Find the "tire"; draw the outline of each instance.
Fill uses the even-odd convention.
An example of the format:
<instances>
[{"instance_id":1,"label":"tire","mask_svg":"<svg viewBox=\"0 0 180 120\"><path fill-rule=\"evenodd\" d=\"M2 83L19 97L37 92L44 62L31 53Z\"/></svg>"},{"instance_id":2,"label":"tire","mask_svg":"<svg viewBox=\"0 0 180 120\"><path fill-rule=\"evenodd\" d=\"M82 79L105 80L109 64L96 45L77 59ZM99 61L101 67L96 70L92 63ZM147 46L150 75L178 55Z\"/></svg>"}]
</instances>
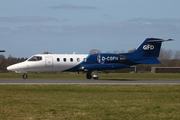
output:
<instances>
[{"instance_id":1,"label":"tire","mask_svg":"<svg viewBox=\"0 0 180 120\"><path fill-rule=\"evenodd\" d=\"M92 77L91 73L87 73L86 76L87 79L92 79Z\"/></svg>"},{"instance_id":2,"label":"tire","mask_svg":"<svg viewBox=\"0 0 180 120\"><path fill-rule=\"evenodd\" d=\"M26 74L23 74L22 78L25 79L29 78L27 77L29 76L25 73Z\"/></svg>"}]
</instances>

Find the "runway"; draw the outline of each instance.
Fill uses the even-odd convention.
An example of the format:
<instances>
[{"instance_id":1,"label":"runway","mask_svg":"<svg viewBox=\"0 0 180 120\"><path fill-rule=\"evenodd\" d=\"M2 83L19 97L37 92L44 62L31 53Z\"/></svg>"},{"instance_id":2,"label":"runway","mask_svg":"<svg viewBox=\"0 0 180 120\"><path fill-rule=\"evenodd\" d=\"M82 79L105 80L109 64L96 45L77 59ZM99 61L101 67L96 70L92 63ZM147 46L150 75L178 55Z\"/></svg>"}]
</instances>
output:
<instances>
[{"instance_id":1,"label":"runway","mask_svg":"<svg viewBox=\"0 0 180 120\"><path fill-rule=\"evenodd\" d=\"M113 85L117 84L128 85L141 85L158 84L171 84L176 85L180 84L180 80L139 80L121 79L105 80L85 80L87 79L79 80L68 80L70 79L66 80L52 79L53 80L49 79L25 79L27 80L19 79L0 79L0 84L3 85L19 85L24 84L22 85L41 84L106 84Z\"/></svg>"}]
</instances>

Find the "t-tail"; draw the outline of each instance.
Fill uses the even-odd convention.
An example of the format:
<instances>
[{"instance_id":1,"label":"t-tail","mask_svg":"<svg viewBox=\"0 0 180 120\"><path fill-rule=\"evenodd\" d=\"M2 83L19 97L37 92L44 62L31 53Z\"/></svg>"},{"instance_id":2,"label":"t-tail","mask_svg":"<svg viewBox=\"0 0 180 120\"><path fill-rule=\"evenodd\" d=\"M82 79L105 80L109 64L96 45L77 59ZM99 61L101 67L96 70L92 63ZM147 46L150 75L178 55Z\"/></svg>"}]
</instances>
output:
<instances>
[{"instance_id":1,"label":"t-tail","mask_svg":"<svg viewBox=\"0 0 180 120\"><path fill-rule=\"evenodd\" d=\"M135 62L137 62L137 64L158 64L160 63L158 59L160 53L161 47L162 42L171 41L174 39L163 40L165 39L153 38L147 38L133 53L131 53L132 55L138 57L139 60Z\"/></svg>"}]
</instances>

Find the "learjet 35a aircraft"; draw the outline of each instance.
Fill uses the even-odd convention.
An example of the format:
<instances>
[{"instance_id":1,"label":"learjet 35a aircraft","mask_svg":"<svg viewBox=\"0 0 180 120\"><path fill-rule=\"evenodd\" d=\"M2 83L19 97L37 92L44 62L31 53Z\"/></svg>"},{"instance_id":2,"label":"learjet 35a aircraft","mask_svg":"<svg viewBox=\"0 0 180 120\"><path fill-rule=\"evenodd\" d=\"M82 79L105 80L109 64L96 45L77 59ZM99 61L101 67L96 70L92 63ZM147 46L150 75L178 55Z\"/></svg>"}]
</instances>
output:
<instances>
[{"instance_id":1,"label":"learjet 35a aircraft","mask_svg":"<svg viewBox=\"0 0 180 120\"><path fill-rule=\"evenodd\" d=\"M160 64L160 62L158 59L161 47L162 42L168 41L172 41L172 39L165 40L157 38L148 38L144 40L144 41L134 52L128 53L111 54L109 53L89 54L40 54L34 55L25 61L20 63L15 64L7 67L7 70L11 71L15 71L17 73L24 73L22 77L24 78L22 79L27 79L28 77L27 72L44 72L48 71L61 72L78 72L82 71L86 72L86 78L89 79L98 79L98 73L99 71L112 70L120 69L129 67L133 65L142 64Z\"/></svg>"}]
</instances>

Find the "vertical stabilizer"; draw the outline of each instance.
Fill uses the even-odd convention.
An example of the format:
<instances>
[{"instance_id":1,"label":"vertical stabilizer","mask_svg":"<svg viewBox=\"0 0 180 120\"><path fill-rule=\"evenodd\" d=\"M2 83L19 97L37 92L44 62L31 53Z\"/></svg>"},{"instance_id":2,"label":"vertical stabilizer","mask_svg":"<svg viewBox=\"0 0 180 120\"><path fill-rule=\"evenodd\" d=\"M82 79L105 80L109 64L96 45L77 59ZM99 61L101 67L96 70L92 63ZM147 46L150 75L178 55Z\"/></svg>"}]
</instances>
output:
<instances>
[{"instance_id":1,"label":"vertical stabilizer","mask_svg":"<svg viewBox=\"0 0 180 120\"><path fill-rule=\"evenodd\" d=\"M141 57L159 57L159 55L161 47L162 42L168 41L172 41L172 39L165 40L157 38L147 38L137 49L137 50L133 52L133 55Z\"/></svg>"}]
</instances>

